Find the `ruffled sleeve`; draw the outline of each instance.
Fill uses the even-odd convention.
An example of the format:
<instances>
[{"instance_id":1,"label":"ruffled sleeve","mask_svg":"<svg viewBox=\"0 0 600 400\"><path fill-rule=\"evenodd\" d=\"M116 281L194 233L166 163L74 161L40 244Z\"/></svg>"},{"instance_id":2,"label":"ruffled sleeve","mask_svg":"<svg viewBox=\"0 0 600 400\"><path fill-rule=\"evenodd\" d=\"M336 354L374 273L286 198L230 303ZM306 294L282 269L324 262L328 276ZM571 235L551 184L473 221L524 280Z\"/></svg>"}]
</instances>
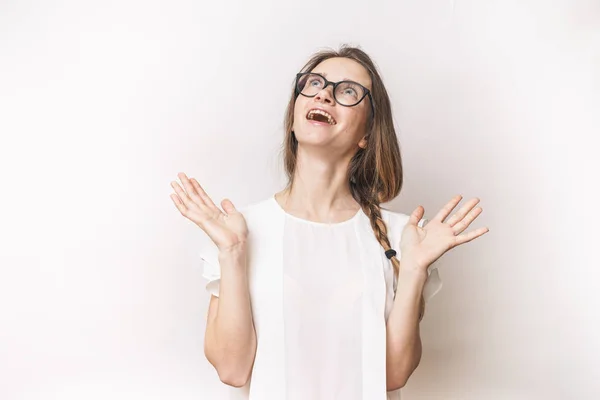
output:
<instances>
[{"instance_id":1,"label":"ruffled sleeve","mask_svg":"<svg viewBox=\"0 0 600 400\"><path fill-rule=\"evenodd\" d=\"M212 240L205 235L200 246L200 257L203 262L203 271L202 276L207 280L206 289L211 295L218 297L219 295L219 288L221 275L220 266L218 259L218 248L212 241Z\"/></svg>"}]
</instances>

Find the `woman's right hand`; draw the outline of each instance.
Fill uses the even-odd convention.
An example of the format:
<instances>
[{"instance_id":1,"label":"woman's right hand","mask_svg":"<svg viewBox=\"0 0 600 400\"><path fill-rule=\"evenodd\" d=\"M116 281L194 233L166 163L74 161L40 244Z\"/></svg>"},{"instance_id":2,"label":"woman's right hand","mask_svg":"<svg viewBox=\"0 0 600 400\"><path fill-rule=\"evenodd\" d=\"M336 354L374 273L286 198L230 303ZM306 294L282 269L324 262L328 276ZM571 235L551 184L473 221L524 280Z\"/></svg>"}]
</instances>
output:
<instances>
[{"instance_id":1,"label":"woman's right hand","mask_svg":"<svg viewBox=\"0 0 600 400\"><path fill-rule=\"evenodd\" d=\"M225 213L218 208L194 178L188 179L184 173L179 173L178 176L182 183L185 190L183 190L175 180L170 183L176 193L169 195L182 215L192 221L204 231L216 245L220 252L224 252L236 249L238 247L245 244L248 234L248 228L244 217L235 207L229 199L222 200L221 205Z\"/></svg>"}]
</instances>

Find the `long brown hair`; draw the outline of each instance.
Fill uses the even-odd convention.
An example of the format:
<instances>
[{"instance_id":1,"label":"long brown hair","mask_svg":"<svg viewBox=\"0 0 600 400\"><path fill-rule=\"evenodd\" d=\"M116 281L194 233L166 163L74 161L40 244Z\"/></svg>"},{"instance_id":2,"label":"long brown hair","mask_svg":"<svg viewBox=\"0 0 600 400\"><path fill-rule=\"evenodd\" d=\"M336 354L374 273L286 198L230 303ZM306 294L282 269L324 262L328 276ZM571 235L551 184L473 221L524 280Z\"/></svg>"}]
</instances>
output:
<instances>
[{"instance_id":1,"label":"long brown hair","mask_svg":"<svg viewBox=\"0 0 600 400\"><path fill-rule=\"evenodd\" d=\"M367 145L365 149L359 148L349 163L348 180L353 198L358 202L370 220L375 236L385 251L391 249L386 225L382 219L380 204L390 201L399 194L403 181L402 162L398 140L394 127L389 97L375 65L369 56L360 48L344 45L337 51L330 49L319 51L312 56L302 69L302 72L309 72L326 59L338 57L351 59L361 64L369 73L372 84L371 93L375 112L369 115L366 130ZM296 95L293 89L284 119L285 139L283 144L284 166L288 181L288 188L292 185L297 162L297 149L298 143L292 130ZM393 256L391 260L397 277L399 269L399 260Z\"/></svg>"}]
</instances>

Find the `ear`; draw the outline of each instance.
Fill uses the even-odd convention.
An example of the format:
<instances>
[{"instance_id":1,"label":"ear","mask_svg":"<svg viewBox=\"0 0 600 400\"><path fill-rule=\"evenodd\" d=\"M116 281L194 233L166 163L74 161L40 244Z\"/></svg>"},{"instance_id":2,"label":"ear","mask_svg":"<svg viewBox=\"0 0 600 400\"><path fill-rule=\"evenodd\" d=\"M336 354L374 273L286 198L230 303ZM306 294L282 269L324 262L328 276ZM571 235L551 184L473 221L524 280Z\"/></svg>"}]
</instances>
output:
<instances>
[{"instance_id":1,"label":"ear","mask_svg":"<svg viewBox=\"0 0 600 400\"><path fill-rule=\"evenodd\" d=\"M364 137L359 141L358 146L364 149L367 147L367 143L366 136Z\"/></svg>"}]
</instances>

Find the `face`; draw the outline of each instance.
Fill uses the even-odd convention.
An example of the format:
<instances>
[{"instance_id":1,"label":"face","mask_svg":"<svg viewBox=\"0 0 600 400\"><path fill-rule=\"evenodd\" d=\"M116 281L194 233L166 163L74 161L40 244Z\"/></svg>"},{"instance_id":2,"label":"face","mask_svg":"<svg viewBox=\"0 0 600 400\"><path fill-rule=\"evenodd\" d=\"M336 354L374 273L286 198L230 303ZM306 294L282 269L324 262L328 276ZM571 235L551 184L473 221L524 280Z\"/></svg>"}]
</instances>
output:
<instances>
[{"instance_id":1,"label":"face","mask_svg":"<svg viewBox=\"0 0 600 400\"><path fill-rule=\"evenodd\" d=\"M371 105L367 95L358 105L350 107L343 106L337 103L333 94L333 86L330 85L320 91L313 97L307 97L301 94L297 98L295 104L293 129L299 144L308 143L314 145L329 146L336 149L352 151L357 149L357 146L366 147L365 133L367 120ZM334 82L350 80L359 83L371 91L371 79L366 69L356 61L346 58L330 58L317 65L311 72L322 74L327 80Z\"/></svg>"}]
</instances>

